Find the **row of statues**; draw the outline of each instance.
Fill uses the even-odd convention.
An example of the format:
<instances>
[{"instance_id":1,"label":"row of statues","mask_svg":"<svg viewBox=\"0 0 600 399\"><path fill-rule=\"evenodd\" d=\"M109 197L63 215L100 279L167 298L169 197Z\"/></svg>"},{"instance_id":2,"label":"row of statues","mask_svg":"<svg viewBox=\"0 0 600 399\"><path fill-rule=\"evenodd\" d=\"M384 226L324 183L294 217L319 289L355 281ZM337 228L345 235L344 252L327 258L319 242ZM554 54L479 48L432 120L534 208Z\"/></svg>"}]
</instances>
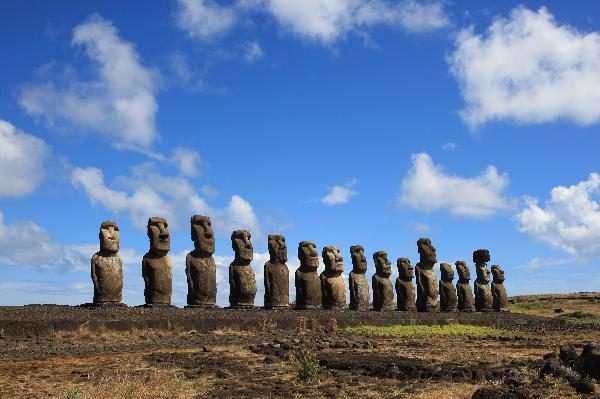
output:
<instances>
[{"instance_id":1,"label":"row of statues","mask_svg":"<svg viewBox=\"0 0 600 399\"><path fill-rule=\"evenodd\" d=\"M484 249L474 251L473 260L476 265L477 278L474 283L474 295L470 285L470 273L465 261L455 262L459 278L455 288L453 284L454 271L448 263L440 263L441 279L438 283L433 267L437 263L436 250L428 238L420 238L417 243L420 260L414 268L408 258L398 258L397 265L399 275L393 288L390 278L392 270L386 251L378 251L373 254L375 273L372 277L373 309L428 312L439 311L507 311L508 300L504 282L504 272L498 265L491 266L493 281L490 288L490 272L487 267L490 257L489 251ZM313 241L301 241L298 246L299 267L295 273L296 300L294 309L346 309L346 287L342 274L344 270L343 257L336 246L325 246L321 253L325 269L321 274L317 273L319 262L317 247ZM213 256L215 249L215 238L209 216L196 215L191 218L191 238L194 243L194 250L186 255L186 271L188 287L187 307L211 308L216 306L217 287L216 280L216 266ZM150 242L150 249L142 258L142 275L145 285L144 294L146 306L170 305L172 289L172 264L169 256L170 238L167 221L159 216L148 219L147 232ZM100 250L91 258L91 275L94 286L93 304L97 306L121 305L123 282L122 262L118 255L120 240L118 224L108 221L100 225ZM255 274L251 266L253 251L250 231L237 229L231 236L235 257L229 267L229 302L231 308L253 308L257 289ZM287 244L283 235L268 235L269 260L264 264L264 307L268 309L289 308L289 277ZM367 262L363 246L355 245L350 247L353 268L348 280L350 296L349 308L355 310L367 310L371 308L368 282L366 278ZM412 281L416 279L416 291ZM397 298L394 304L394 290Z\"/></svg>"}]
</instances>

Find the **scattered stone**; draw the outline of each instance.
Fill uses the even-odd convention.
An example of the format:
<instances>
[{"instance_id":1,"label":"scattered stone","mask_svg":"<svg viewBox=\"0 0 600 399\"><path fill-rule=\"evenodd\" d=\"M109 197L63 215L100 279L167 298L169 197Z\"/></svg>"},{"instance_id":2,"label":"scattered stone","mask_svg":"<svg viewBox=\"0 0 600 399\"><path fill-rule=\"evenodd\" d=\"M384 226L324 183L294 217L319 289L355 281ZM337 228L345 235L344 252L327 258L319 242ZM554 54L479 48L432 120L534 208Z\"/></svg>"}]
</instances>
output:
<instances>
[{"instance_id":1,"label":"scattered stone","mask_svg":"<svg viewBox=\"0 0 600 399\"><path fill-rule=\"evenodd\" d=\"M600 345L596 342L589 342L584 345L582 352L579 357L575 361L574 368L578 371L585 375L600 381Z\"/></svg>"},{"instance_id":2,"label":"scattered stone","mask_svg":"<svg viewBox=\"0 0 600 399\"><path fill-rule=\"evenodd\" d=\"M349 308L353 310L368 310L370 306L369 287L365 275L367 268L367 263L364 251L364 247L360 245L354 245L350 247L351 257L353 268L349 276L349 281L350 303Z\"/></svg>"}]
</instances>

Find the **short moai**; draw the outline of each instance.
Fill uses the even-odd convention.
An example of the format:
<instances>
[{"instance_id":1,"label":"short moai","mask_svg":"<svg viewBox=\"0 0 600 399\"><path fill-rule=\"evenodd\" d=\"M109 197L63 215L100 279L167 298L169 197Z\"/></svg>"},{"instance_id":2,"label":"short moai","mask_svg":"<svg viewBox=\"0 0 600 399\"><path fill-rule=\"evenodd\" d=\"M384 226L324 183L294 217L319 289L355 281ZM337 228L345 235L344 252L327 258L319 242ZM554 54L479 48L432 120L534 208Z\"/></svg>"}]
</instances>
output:
<instances>
[{"instance_id":1,"label":"short moai","mask_svg":"<svg viewBox=\"0 0 600 399\"><path fill-rule=\"evenodd\" d=\"M493 311L504 312L508 312L508 298L506 288L504 284L505 278L503 269L498 265L492 265L491 270L493 280L491 284L491 289L493 300L492 305Z\"/></svg>"},{"instance_id":2,"label":"short moai","mask_svg":"<svg viewBox=\"0 0 600 399\"><path fill-rule=\"evenodd\" d=\"M346 293L344 281L342 275L344 269L343 258L338 247L332 246L325 246L322 251L322 258L326 269L320 274L322 295L322 305L324 309L342 309L346 307Z\"/></svg>"},{"instance_id":3,"label":"short moai","mask_svg":"<svg viewBox=\"0 0 600 399\"><path fill-rule=\"evenodd\" d=\"M411 264L409 258L397 258L397 265L399 276L396 280L395 285L397 301L397 310L402 311L416 311L416 301L415 288L413 284L414 272L414 268Z\"/></svg>"},{"instance_id":4,"label":"short moai","mask_svg":"<svg viewBox=\"0 0 600 399\"><path fill-rule=\"evenodd\" d=\"M246 230L236 230L231 234L232 248L235 254L235 258L229 267L229 283L230 289L229 296L230 308L239 309L249 309L253 308L257 289L255 274L251 266L251 262L253 258L253 249L250 232Z\"/></svg>"},{"instance_id":5,"label":"short moai","mask_svg":"<svg viewBox=\"0 0 600 399\"><path fill-rule=\"evenodd\" d=\"M450 264L446 263L441 263L440 266L441 278L439 282L440 304L440 311L445 312L449 312L456 311L457 307L457 292L453 284L454 272Z\"/></svg>"},{"instance_id":6,"label":"short moai","mask_svg":"<svg viewBox=\"0 0 600 399\"><path fill-rule=\"evenodd\" d=\"M364 251L364 247L360 245L354 245L350 247L351 258L353 269L349 275L349 283L350 301L349 308L353 310L368 310L370 306L369 286L366 277L367 263Z\"/></svg>"},{"instance_id":7,"label":"short moai","mask_svg":"<svg viewBox=\"0 0 600 399\"><path fill-rule=\"evenodd\" d=\"M436 254L436 250L433 246L430 239L426 238L420 238L417 242L418 251L420 256L420 259L416 266L416 276L417 296L416 307L418 312L433 312L439 310L439 302L438 298L439 292L438 282L433 267L437 261Z\"/></svg>"},{"instance_id":8,"label":"short moai","mask_svg":"<svg viewBox=\"0 0 600 399\"><path fill-rule=\"evenodd\" d=\"M264 307L267 309L284 309L289 307L289 270L286 264L288 257L287 244L283 235L268 235L268 247L270 258L264 265Z\"/></svg>"},{"instance_id":9,"label":"short moai","mask_svg":"<svg viewBox=\"0 0 600 399\"><path fill-rule=\"evenodd\" d=\"M394 310L394 290L391 282L389 278L392 272L391 263L388 259L388 254L384 251L378 251L373 254L373 258L376 269L376 273L372 277L373 303L373 309L377 311Z\"/></svg>"},{"instance_id":10,"label":"short moai","mask_svg":"<svg viewBox=\"0 0 600 399\"><path fill-rule=\"evenodd\" d=\"M458 303L457 307L459 311L464 312L473 312L475 309L473 293L472 289L470 285L470 272L468 267L465 261L456 261L455 264L458 275L458 281L456 285Z\"/></svg>"},{"instance_id":11,"label":"short moai","mask_svg":"<svg viewBox=\"0 0 600 399\"><path fill-rule=\"evenodd\" d=\"M315 243L311 241L301 241L298 246L298 256L300 263L300 267L296 270L295 275L296 300L295 309L299 310L316 309L320 308L322 300L321 281L317 271L319 265L318 252Z\"/></svg>"},{"instance_id":12,"label":"short moai","mask_svg":"<svg viewBox=\"0 0 600 399\"><path fill-rule=\"evenodd\" d=\"M91 276L94 288L93 306L126 306L122 303L123 274L122 261L118 254L120 243L120 234L118 225L114 222L110 221L106 221L101 224L99 234L100 246L100 250L93 255L91 259Z\"/></svg>"},{"instance_id":13,"label":"short moai","mask_svg":"<svg viewBox=\"0 0 600 399\"><path fill-rule=\"evenodd\" d=\"M473 261L476 266L476 271L477 277L474 284L475 306L476 311L484 312L488 312L492 310L492 295L490 287L490 272L487 267L487 264L490 260L490 255L488 249L480 249L473 252Z\"/></svg>"},{"instance_id":14,"label":"short moai","mask_svg":"<svg viewBox=\"0 0 600 399\"><path fill-rule=\"evenodd\" d=\"M190 220L191 228L191 238L194 243L194 250L186 255L186 272L188 288L187 301L187 307L196 308L212 308L216 306L217 285L216 282L216 265L213 256L215 249L215 239L210 218L202 215L193 215Z\"/></svg>"},{"instance_id":15,"label":"short moai","mask_svg":"<svg viewBox=\"0 0 600 399\"><path fill-rule=\"evenodd\" d=\"M158 217L150 217L147 226L147 232L150 242L150 250L143 256L142 265L142 274L145 284L144 294L146 306L167 306L171 304L172 286L172 263L169 255L170 247L170 235L168 229L168 223L164 218Z\"/></svg>"}]
</instances>

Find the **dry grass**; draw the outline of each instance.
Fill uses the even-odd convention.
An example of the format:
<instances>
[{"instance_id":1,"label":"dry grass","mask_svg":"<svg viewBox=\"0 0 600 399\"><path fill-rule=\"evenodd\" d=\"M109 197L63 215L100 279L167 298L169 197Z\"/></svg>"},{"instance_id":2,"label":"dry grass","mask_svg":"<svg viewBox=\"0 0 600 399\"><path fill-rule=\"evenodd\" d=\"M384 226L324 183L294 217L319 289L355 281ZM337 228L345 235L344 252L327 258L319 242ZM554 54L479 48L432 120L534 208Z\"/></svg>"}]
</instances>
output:
<instances>
[{"instance_id":1,"label":"dry grass","mask_svg":"<svg viewBox=\"0 0 600 399\"><path fill-rule=\"evenodd\" d=\"M545 300L521 302L512 304L509 305L509 309L514 312L549 317L561 317L561 315L578 312L586 313L600 322L600 302L595 299L582 299L568 300L554 299L552 300ZM560 309L563 311L556 314L555 309Z\"/></svg>"}]
</instances>

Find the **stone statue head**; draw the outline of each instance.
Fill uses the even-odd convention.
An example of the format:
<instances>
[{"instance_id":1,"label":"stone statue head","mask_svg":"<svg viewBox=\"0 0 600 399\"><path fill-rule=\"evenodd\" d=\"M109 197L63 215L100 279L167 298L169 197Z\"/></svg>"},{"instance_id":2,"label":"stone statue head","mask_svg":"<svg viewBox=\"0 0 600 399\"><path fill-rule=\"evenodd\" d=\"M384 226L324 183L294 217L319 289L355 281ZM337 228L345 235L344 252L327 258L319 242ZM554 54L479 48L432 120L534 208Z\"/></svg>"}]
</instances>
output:
<instances>
[{"instance_id":1,"label":"stone statue head","mask_svg":"<svg viewBox=\"0 0 600 399\"><path fill-rule=\"evenodd\" d=\"M314 271L318 270L319 263L317 247L313 241L301 241L298 246L298 257L300 261L301 267L307 270Z\"/></svg>"},{"instance_id":2,"label":"stone statue head","mask_svg":"<svg viewBox=\"0 0 600 399\"><path fill-rule=\"evenodd\" d=\"M364 252L364 247L360 245L354 245L350 247L351 259L353 268L353 272L357 273L362 274L366 273L367 267L367 263L366 258Z\"/></svg>"},{"instance_id":3,"label":"stone statue head","mask_svg":"<svg viewBox=\"0 0 600 399\"><path fill-rule=\"evenodd\" d=\"M166 254L170 249L170 235L168 229L168 224L165 218L157 217L150 217L148 221L147 228L147 234L150 240L150 251L156 254Z\"/></svg>"},{"instance_id":4,"label":"stone statue head","mask_svg":"<svg viewBox=\"0 0 600 399\"><path fill-rule=\"evenodd\" d=\"M246 230L234 230L231 236L232 244L232 248L235 253L235 262L240 263L244 263L246 264L251 262L253 258L253 247L251 241L251 233Z\"/></svg>"},{"instance_id":5,"label":"stone statue head","mask_svg":"<svg viewBox=\"0 0 600 399\"><path fill-rule=\"evenodd\" d=\"M268 247L270 258L270 262L274 263L283 264L288 260L287 246L284 235L268 235Z\"/></svg>"},{"instance_id":6,"label":"stone statue head","mask_svg":"<svg viewBox=\"0 0 600 399\"><path fill-rule=\"evenodd\" d=\"M329 274L338 276L342 274L344 270L343 259L340 251L338 247L332 246L325 246L322 251L322 256L325 267L325 272Z\"/></svg>"},{"instance_id":7,"label":"stone statue head","mask_svg":"<svg viewBox=\"0 0 600 399\"><path fill-rule=\"evenodd\" d=\"M399 274L400 279L404 281L411 281L414 277L414 268L411 264L409 259L407 258L398 258L397 261L397 266Z\"/></svg>"},{"instance_id":8,"label":"stone statue head","mask_svg":"<svg viewBox=\"0 0 600 399\"><path fill-rule=\"evenodd\" d=\"M420 256L420 261L421 263L433 265L437 262L436 254L436 250L433 246L429 238L420 238L417 242L418 252Z\"/></svg>"},{"instance_id":9,"label":"stone statue head","mask_svg":"<svg viewBox=\"0 0 600 399\"><path fill-rule=\"evenodd\" d=\"M210 218L202 215L193 215L190 220L191 226L191 239L193 240L195 249L204 253L211 255L215 252L215 239Z\"/></svg>"},{"instance_id":10,"label":"stone statue head","mask_svg":"<svg viewBox=\"0 0 600 399\"><path fill-rule=\"evenodd\" d=\"M470 271L465 261L456 261L455 263L456 269L458 273L459 279L459 281L463 282L467 282L469 281L471 277L470 275Z\"/></svg>"},{"instance_id":11,"label":"stone statue head","mask_svg":"<svg viewBox=\"0 0 600 399\"><path fill-rule=\"evenodd\" d=\"M119 251L120 243L120 235L119 228L116 222L106 221L101 224L99 233L100 245L100 250L103 252L112 253L116 253Z\"/></svg>"},{"instance_id":12,"label":"stone statue head","mask_svg":"<svg viewBox=\"0 0 600 399\"><path fill-rule=\"evenodd\" d=\"M478 249L473 252L473 262L476 264L481 264L486 263L490 261L490 255L488 250L486 249Z\"/></svg>"},{"instance_id":13,"label":"stone statue head","mask_svg":"<svg viewBox=\"0 0 600 399\"><path fill-rule=\"evenodd\" d=\"M492 278L493 276L493 282L498 284L502 284L505 280L504 272L502 268L498 265L493 265L491 268Z\"/></svg>"},{"instance_id":14,"label":"stone statue head","mask_svg":"<svg viewBox=\"0 0 600 399\"><path fill-rule=\"evenodd\" d=\"M454 272L450 264L446 263L441 263L440 266L441 276L441 280L444 282L451 282L454 278Z\"/></svg>"},{"instance_id":15,"label":"stone statue head","mask_svg":"<svg viewBox=\"0 0 600 399\"><path fill-rule=\"evenodd\" d=\"M489 284L490 280L490 272L487 268L486 266L476 266L477 280L480 284Z\"/></svg>"},{"instance_id":16,"label":"stone statue head","mask_svg":"<svg viewBox=\"0 0 600 399\"><path fill-rule=\"evenodd\" d=\"M388 277L392 274L391 263L388 259L387 251L378 251L373 254L373 258L376 270L376 274L383 277Z\"/></svg>"}]
</instances>

